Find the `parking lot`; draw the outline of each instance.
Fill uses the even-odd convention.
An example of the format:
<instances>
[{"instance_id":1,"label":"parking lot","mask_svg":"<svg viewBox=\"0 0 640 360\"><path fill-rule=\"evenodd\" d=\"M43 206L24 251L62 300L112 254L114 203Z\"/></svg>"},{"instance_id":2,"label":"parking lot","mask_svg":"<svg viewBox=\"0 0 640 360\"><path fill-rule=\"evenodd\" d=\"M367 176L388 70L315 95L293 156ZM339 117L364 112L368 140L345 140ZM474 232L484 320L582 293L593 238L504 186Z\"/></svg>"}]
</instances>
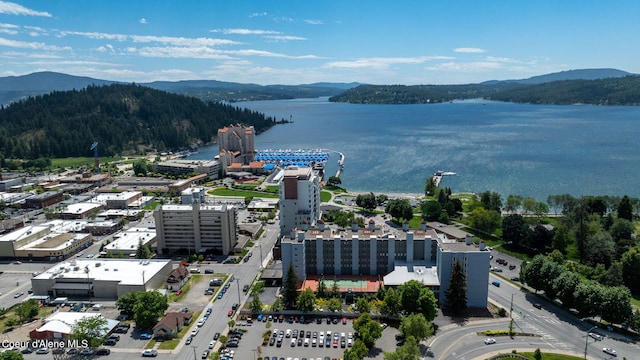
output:
<instances>
[{"instance_id":1,"label":"parking lot","mask_svg":"<svg viewBox=\"0 0 640 360\"><path fill-rule=\"evenodd\" d=\"M241 327L247 331L240 342L239 347L234 349L237 359L252 359L254 355L278 359L297 358L323 358L327 356L333 359L343 357L344 350L347 348L346 341L349 332L354 333L351 319L344 324L340 321L336 324L327 324L325 317L320 325L315 321L306 324L282 322L272 322L270 328L266 329L266 323L254 321L252 326ZM262 345L262 334L268 329L272 335L274 330L278 334L281 330L284 335L282 340L282 344L279 348L276 341L273 345ZM345 335L345 348L341 347L339 334L336 348L332 338L330 347L326 347L326 335L328 330L332 335L336 333ZM324 335L325 343L322 348L318 344L321 331ZM315 347L312 345L313 333L318 333ZM299 345L300 333L302 330L305 334ZM305 347L305 339L307 339L307 334L309 334L307 345ZM298 337L294 337L294 333L297 329ZM285 336L289 330L289 337ZM292 339L296 339L293 346ZM258 347L261 351L258 355Z\"/></svg>"}]
</instances>

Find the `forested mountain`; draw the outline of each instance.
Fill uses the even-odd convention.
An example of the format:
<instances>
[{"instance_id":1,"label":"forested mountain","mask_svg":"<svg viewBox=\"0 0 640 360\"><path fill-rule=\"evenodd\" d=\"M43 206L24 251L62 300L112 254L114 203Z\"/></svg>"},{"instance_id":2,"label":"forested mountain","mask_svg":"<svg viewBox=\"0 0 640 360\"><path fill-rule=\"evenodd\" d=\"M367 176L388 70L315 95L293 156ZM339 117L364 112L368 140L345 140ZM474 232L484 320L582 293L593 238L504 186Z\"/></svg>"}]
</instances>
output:
<instances>
[{"instance_id":1,"label":"forested mountain","mask_svg":"<svg viewBox=\"0 0 640 360\"><path fill-rule=\"evenodd\" d=\"M592 80L610 78L616 78L628 76L633 74L622 70L607 68L601 69L581 69L564 71L531 77L526 79L518 80L513 81L524 84L538 84L556 81L571 80Z\"/></svg>"},{"instance_id":2,"label":"forested mountain","mask_svg":"<svg viewBox=\"0 0 640 360\"><path fill-rule=\"evenodd\" d=\"M504 81L479 84L457 85L420 85L412 86L390 85L362 85L330 98L329 101L341 102L375 104L418 104L446 102L459 99L483 98L489 100L542 104L575 104L620 105L640 105L640 76L630 75L625 77L609 78L590 80L569 80L548 82L539 84L525 84L514 81Z\"/></svg>"},{"instance_id":3,"label":"forested mountain","mask_svg":"<svg viewBox=\"0 0 640 360\"><path fill-rule=\"evenodd\" d=\"M0 154L6 158L34 159L40 157L64 157L91 156L90 145L95 141L99 142L100 154L104 156L141 152L150 149L158 151L184 149L196 144L210 143L220 127L233 123L241 123L254 126L258 134L276 124L276 118L266 117L261 113L226 104L207 102L191 97L187 97L136 85L113 84L102 86L90 86L82 90L58 91L20 101L0 109Z\"/></svg>"},{"instance_id":4,"label":"forested mountain","mask_svg":"<svg viewBox=\"0 0 640 360\"><path fill-rule=\"evenodd\" d=\"M186 81L159 81L140 84L156 89L183 95L196 97L204 101L224 101L229 102L319 97L336 95L349 88L357 86L357 83L322 83L295 85L269 85L247 84L209 80L188 80ZM54 91L79 90L91 85L106 85L120 82L81 77L52 72L40 72L21 76L0 77L0 103L5 105L33 96L45 94Z\"/></svg>"}]
</instances>

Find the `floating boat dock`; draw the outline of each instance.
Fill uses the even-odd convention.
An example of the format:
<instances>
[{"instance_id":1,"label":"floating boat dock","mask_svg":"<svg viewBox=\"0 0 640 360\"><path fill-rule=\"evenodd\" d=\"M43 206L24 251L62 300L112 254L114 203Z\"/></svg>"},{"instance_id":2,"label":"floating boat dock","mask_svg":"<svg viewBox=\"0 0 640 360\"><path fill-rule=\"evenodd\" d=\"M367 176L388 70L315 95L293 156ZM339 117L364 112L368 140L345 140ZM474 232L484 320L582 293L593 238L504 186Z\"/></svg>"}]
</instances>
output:
<instances>
[{"instance_id":1,"label":"floating boat dock","mask_svg":"<svg viewBox=\"0 0 640 360\"><path fill-rule=\"evenodd\" d=\"M438 187L444 176L453 176L457 174L454 172L445 171L437 170L433 175L434 182L436 187Z\"/></svg>"}]
</instances>

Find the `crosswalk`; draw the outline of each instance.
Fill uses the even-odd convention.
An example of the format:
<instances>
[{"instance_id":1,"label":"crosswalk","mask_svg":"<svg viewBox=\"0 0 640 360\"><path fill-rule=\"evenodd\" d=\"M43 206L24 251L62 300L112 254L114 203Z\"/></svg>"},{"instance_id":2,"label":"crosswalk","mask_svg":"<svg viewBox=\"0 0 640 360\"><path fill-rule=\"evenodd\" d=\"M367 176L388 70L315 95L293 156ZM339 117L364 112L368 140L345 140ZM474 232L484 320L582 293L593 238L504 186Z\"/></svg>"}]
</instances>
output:
<instances>
[{"instance_id":1,"label":"crosswalk","mask_svg":"<svg viewBox=\"0 0 640 360\"><path fill-rule=\"evenodd\" d=\"M572 350L573 347L557 339L553 336L548 333L542 328L530 321L526 321L526 319L520 319L520 317L517 313L514 318L516 324L516 328L520 331L526 333L537 334L543 342L545 342L554 348L560 350ZM556 325L560 325L562 322L555 318L546 316L538 316L536 319L540 322Z\"/></svg>"}]
</instances>

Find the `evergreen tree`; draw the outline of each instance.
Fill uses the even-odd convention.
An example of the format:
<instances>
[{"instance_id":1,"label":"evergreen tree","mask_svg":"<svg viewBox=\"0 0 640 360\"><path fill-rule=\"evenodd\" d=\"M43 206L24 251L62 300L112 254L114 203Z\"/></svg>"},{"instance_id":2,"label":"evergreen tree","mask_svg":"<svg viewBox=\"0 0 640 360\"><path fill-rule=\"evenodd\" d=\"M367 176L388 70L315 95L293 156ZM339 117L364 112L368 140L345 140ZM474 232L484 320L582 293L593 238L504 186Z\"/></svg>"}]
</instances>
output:
<instances>
[{"instance_id":1,"label":"evergreen tree","mask_svg":"<svg viewBox=\"0 0 640 360\"><path fill-rule=\"evenodd\" d=\"M318 287L316 293L316 297L322 299L327 297L327 292L326 285L323 277L319 280Z\"/></svg>"},{"instance_id":2,"label":"evergreen tree","mask_svg":"<svg viewBox=\"0 0 640 360\"><path fill-rule=\"evenodd\" d=\"M297 288L298 282L298 278L296 274L294 269L293 264L290 264L287 272L287 276L285 282L283 286L283 305L285 309L295 309L296 302L298 297Z\"/></svg>"},{"instance_id":3,"label":"evergreen tree","mask_svg":"<svg viewBox=\"0 0 640 360\"><path fill-rule=\"evenodd\" d=\"M456 259L451 269L451 278L449 287L446 291L447 306L455 313L460 315L467 307L467 291L466 276L460 261Z\"/></svg>"},{"instance_id":4,"label":"evergreen tree","mask_svg":"<svg viewBox=\"0 0 640 360\"><path fill-rule=\"evenodd\" d=\"M625 219L629 221L633 221L633 208L630 199L626 194L621 200L617 208L618 218Z\"/></svg>"}]
</instances>

